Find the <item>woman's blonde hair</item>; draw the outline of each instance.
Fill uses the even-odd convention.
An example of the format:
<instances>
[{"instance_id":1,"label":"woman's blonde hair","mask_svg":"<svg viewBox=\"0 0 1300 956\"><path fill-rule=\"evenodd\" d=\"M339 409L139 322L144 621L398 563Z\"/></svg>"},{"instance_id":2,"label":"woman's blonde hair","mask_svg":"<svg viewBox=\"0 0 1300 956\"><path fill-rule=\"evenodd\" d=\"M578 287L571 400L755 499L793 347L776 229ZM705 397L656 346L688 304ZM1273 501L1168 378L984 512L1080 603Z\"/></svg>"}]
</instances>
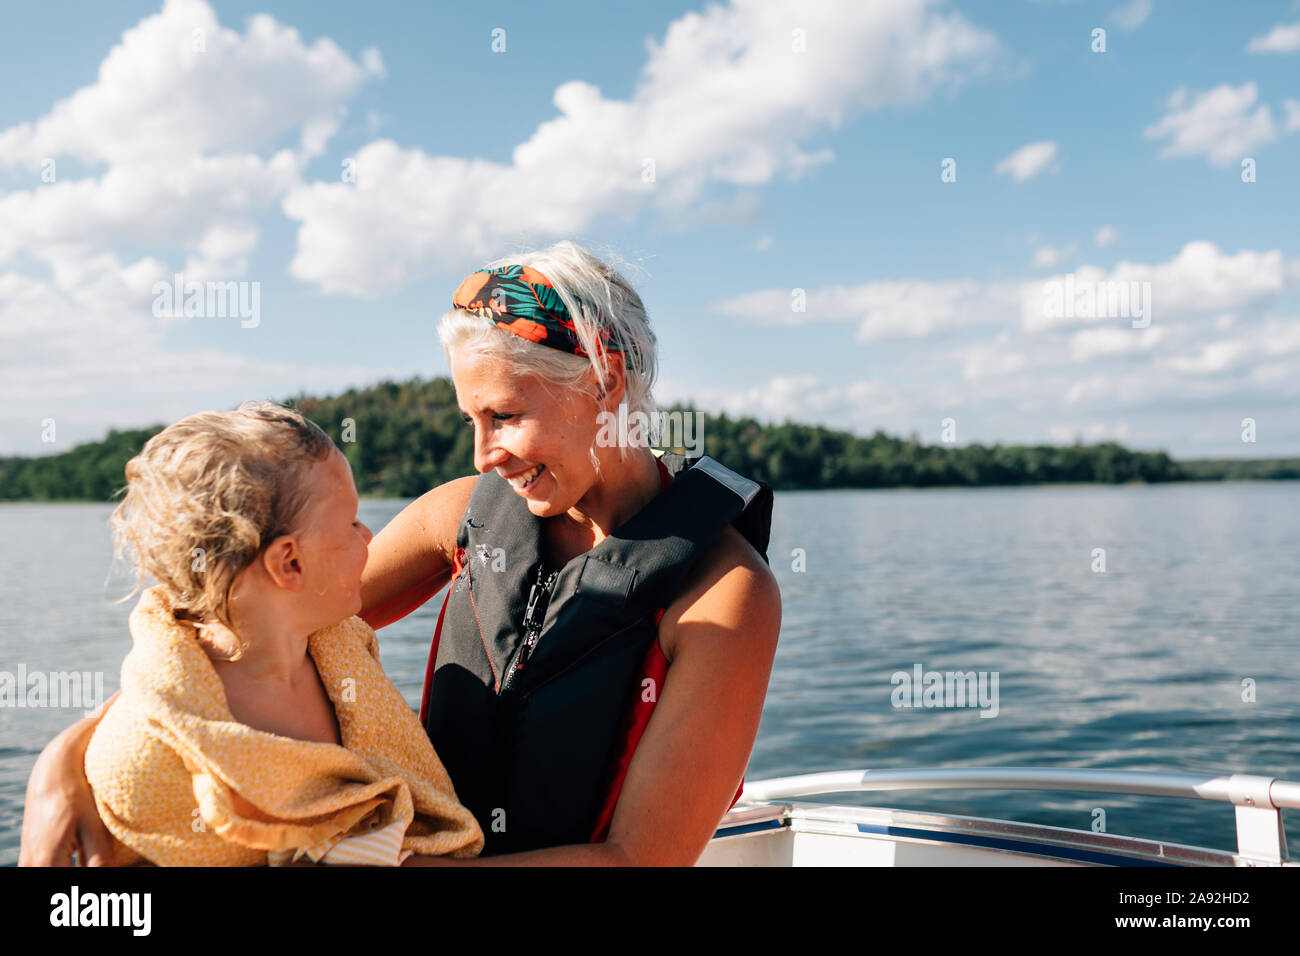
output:
<instances>
[{"instance_id":1,"label":"woman's blonde hair","mask_svg":"<svg viewBox=\"0 0 1300 956\"><path fill-rule=\"evenodd\" d=\"M295 530L308 498L308 474L313 465L327 460L336 445L319 427L294 410L269 402L246 402L234 411L199 413L183 419L153 436L125 466L126 487L123 499L109 518L116 558L126 560L137 574L135 588L121 600L130 599L143 585L146 574L157 580L179 619L195 622L218 621L233 632L228 605L233 580L277 537ZM240 648L229 659L238 659Z\"/></svg>"},{"instance_id":2,"label":"woman's blonde hair","mask_svg":"<svg viewBox=\"0 0 1300 956\"><path fill-rule=\"evenodd\" d=\"M609 374L609 362L621 360L618 353L598 349L603 330L626 351L639 353L639 362L626 370L624 400L630 413L639 411L653 418L654 404L652 392L657 373L656 340L640 297L620 272L569 240L563 240L543 250L504 257L486 265L488 269L511 265L529 266L547 277L568 311L586 356L571 355L498 329L491 319L463 309L454 309L442 315L438 335L445 350L464 349L505 361L519 374L533 376L563 392L581 391L596 399Z\"/></svg>"}]
</instances>

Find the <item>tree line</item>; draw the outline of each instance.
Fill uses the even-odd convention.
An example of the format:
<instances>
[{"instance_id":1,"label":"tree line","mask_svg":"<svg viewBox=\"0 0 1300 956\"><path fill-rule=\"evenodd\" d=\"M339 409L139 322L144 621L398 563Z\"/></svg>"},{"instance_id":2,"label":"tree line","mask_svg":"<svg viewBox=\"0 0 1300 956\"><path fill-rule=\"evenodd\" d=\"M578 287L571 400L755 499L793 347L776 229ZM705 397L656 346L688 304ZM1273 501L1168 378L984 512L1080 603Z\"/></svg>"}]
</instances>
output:
<instances>
[{"instance_id":1,"label":"tree line","mask_svg":"<svg viewBox=\"0 0 1300 956\"><path fill-rule=\"evenodd\" d=\"M1103 483L1300 478L1300 459L1201 459L1177 462L1164 452L1133 451L1113 442L1085 445L922 444L915 433L905 439L877 431L868 438L817 426L793 423L763 424L751 418L707 414L703 429L704 452L736 471L765 482L777 490L806 489L1011 485L1057 482L1096 482ZM445 481L473 473L473 429L462 419L449 378L379 383L325 398L301 394L285 401L330 434L349 460L359 492L367 496L414 497ZM163 424L149 428L110 431L104 439L81 444L65 452L39 457L0 457L0 500L109 500L124 484L123 466ZM677 405L663 411L693 413L691 406Z\"/></svg>"}]
</instances>

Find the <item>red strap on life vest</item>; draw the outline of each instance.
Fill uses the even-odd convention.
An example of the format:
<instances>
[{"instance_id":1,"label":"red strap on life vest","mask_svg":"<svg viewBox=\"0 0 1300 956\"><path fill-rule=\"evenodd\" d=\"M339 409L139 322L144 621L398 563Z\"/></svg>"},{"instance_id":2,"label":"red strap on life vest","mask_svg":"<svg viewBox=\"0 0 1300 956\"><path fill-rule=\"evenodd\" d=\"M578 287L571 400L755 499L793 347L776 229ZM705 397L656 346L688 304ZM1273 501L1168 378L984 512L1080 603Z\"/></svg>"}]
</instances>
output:
<instances>
[{"instance_id":1,"label":"red strap on life vest","mask_svg":"<svg viewBox=\"0 0 1300 956\"><path fill-rule=\"evenodd\" d=\"M426 726L437 653L444 619L454 583L464 565L465 549L458 547L453 558L452 574L442 608L440 611L427 663L419 714L420 726Z\"/></svg>"},{"instance_id":2,"label":"red strap on life vest","mask_svg":"<svg viewBox=\"0 0 1300 956\"><path fill-rule=\"evenodd\" d=\"M634 689L635 696L626 713L612 761L613 775L602 798L594 829L588 843L604 842L607 837L623 783L637 746L650 720L659 697L662 693L669 668L669 664L656 637L644 658ZM734 807L744 788L744 776L728 808ZM665 612L662 608L656 613L655 623L657 628Z\"/></svg>"}]
</instances>

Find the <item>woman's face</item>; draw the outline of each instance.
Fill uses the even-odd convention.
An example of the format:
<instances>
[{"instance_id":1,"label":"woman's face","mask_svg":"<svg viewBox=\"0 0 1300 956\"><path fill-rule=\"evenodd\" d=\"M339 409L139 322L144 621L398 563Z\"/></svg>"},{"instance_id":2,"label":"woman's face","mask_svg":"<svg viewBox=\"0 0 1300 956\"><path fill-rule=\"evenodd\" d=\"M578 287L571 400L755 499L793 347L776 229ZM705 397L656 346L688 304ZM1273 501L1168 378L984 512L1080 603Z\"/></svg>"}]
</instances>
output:
<instances>
[{"instance_id":1,"label":"woman's face","mask_svg":"<svg viewBox=\"0 0 1300 956\"><path fill-rule=\"evenodd\" d=\"M597 435L597 403L584 394L549 388L534 376L518 376L506 362L459 349L449 356L460 411L474 429L474 462L479 473L496 470L527 503L531 513L542 518L564 513L584 497L597 478L589 455Z\"/></svg>"}]
</instances>

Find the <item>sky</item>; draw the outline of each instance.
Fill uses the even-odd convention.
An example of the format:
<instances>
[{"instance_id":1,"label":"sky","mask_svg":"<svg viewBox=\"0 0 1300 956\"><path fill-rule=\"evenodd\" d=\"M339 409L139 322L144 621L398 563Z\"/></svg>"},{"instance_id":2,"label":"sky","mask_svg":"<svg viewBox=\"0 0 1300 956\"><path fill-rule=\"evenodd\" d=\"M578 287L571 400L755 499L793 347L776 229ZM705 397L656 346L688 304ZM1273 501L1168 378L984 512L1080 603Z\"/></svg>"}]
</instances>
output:
<instances>
[{"instance_id":1,"label":"sky","mask_svg":"<svg viewBox=\"0 0 1300 956\"><path fill-rule=\"evenodd\" d=\"M0 454L53 454L116 429L171 422L198 411L448 372L435 327L463 277L497 257L570 239L615 264L641 293L660 345L656 398L717 412L967 443L1116 442L1180 456L1300 456L1300 3L872 0L734 0L724 3L440 3L181 0L102 3L4 4L0 48ZM237 283L242 308L172 309L164 293L181 283Z\"/></svg>"}]
</instances>

